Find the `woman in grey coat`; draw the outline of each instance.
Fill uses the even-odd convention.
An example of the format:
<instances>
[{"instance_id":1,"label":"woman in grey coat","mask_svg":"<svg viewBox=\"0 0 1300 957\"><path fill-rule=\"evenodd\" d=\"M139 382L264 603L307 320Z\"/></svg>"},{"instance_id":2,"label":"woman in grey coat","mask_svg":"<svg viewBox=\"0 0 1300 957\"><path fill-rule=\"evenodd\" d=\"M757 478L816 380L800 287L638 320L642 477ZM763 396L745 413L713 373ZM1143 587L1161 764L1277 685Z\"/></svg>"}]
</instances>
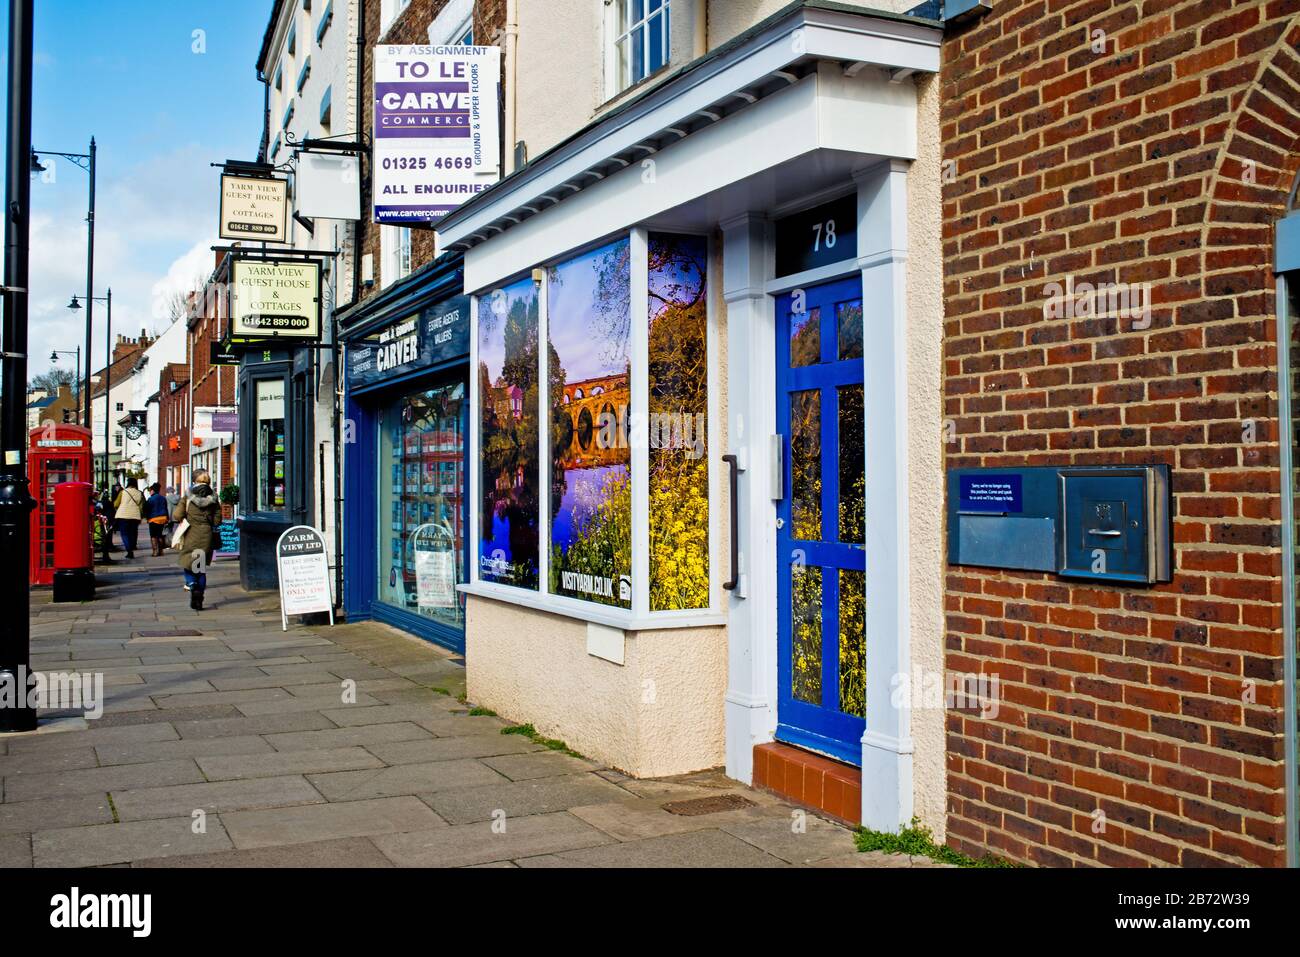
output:
<instances>
[{"instance_id":1,"label":"woman in grey coat","mask_svg":"<svg viewBox=\"0 0 1300 957\"><path fill-rule=\"evenodd\" d=\"M194 483L187 494L180 501L171 515L176 522L188 521L189 525L178 547L180 552L179 563L184 573L186 589L191 592L190 607L195 610L202 610L206 581L206 573L218 540L217 527L221 520L221 508L217 497L210 484L212 478L206 470L194 472Z\"/></svg>"}]
</instances>

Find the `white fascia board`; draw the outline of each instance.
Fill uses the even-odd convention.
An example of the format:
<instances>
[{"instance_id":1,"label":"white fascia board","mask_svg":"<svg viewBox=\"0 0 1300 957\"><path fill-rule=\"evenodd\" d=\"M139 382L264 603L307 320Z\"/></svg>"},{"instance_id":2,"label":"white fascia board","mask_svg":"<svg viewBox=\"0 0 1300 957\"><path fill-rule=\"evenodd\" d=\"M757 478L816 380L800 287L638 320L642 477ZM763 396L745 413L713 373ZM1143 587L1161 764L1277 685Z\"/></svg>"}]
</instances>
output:
<instances>
[{"instance_id":1,"label":"white fascia board","mask_svg":"<svg viewBox=\"0 0 1300 957\"><path fill-rule=\"evenodd\" d=\"M479 208L460 214L452 213L438 229L444 249L487 229L498 219L540 199L594 167L718 103L764 81L808 56L845 62L866 62L886 69L901 68L933 73L939 70L941 31L923 25L806 8L679 80L670 80L606 123L599 123L578 139L555 150L553 156L543 156L517 176L517 182L506 181L492 189L495 196Z\"/></svg>"},{"instance_id":2,"label":"white fascia board","mask_svg":"<svg viewBox=\"0 0 1300 957\"><path fill-rule=\"evenodd\" d=\"M641 164L630 165L465 252L465 290L472 292L485 290L540 263L544 263L594 240L617 232L820 149L845 150L868 157L916 158L915 90L911 85L894 85L878 74L844 78L840 70L823 70L662 150L654 156L654 182L644 182Z\"/></svg>"}]
</instances>

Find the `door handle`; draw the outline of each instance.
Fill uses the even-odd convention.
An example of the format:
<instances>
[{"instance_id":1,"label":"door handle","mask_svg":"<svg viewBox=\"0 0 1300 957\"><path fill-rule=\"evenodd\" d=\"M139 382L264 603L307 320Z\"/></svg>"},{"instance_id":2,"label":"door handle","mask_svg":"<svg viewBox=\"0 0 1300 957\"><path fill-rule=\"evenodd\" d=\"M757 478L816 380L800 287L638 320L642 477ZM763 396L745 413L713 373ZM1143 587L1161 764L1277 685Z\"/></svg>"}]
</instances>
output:
<instances>
[{"instance_id":1,"label":"door handle","mask_svg":"<svg viewBox=\"0 0 1300 957\"><path fill-rule=\"evenodd\" d=\"M739 529L738 480L739 464L737 455L729 453L722 456L722 460L729 465L730 561L730 578L722 584L722 588L729 591L737 589L739 581Z\"/></svg>"},{"instance_id":2,"label":"door handle","mask_svg":"<svg viewBox=\"0 0 1300 957\"><path fill-rule=\"evenodd\" d=\"M1087 534L1091 535L1109 537L1122 536L1122 531L1118 530L1087 529Z\"/></svg>"}]
</instances>

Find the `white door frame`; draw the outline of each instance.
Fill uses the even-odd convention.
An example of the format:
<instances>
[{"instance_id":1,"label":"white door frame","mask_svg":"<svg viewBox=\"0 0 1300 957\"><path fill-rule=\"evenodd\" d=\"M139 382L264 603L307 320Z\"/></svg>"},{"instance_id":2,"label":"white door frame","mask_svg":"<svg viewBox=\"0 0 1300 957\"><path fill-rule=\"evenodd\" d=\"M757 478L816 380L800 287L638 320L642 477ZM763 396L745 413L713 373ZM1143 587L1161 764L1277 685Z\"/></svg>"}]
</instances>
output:
<instances>
[{"instance_id":1,"label":"white door frame","mask_svg":"<svg viewBox=\"0 0 1300 957\"><path fill-rule=\"evenodd\" d=\"M906 337L907 161L887 159L856 174L858 204L857 259L781 280L773 279L775 259L771 223L760 214L746 214L723 222L723 295L727 305L729 447L740 463L739 503L740 585L728 598L728 688L726 696L726 770L731 778L753 782L753 746L773 740L777 716L777 670L776 543L772 437L775 430L775 296L792 288L859 273L863 281L864 327L870 334L870 347L864 350L864 400L866 409L867 501L874 503L867 520L867 730L862 739L862 822L870 827L894 832L909 822L913 811L912 745L908 710L890 705L895 676L910 671Z\"/></svg>"}]
</instances>

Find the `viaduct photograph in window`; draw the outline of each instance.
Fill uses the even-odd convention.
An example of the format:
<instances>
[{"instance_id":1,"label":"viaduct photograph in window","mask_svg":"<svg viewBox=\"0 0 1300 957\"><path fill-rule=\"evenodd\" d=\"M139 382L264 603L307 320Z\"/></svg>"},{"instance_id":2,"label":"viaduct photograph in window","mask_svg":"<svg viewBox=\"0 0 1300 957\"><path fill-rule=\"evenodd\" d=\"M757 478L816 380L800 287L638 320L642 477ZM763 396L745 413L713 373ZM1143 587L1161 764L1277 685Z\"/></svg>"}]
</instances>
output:
<instances>
[{"instance_id":1,"label":"viaduct photograph in window","mask_svg":"<svg viewBox=\"0 0 1300 957\"><path fill-rule=\"evenodd\" d=\"M479 492L481 499L479 542L479 580L536 590L539 585L539 405L538 382L539 297L536 285L528 277L479 299L478 383L479 387Z\"/></svg>"},{"instance_id":2,"label":"viaduct photograph in window","mask_svg":"<svg viewBox=\"0 0 1300 957\"><path fill-rule=\"evenodd\" d=\"M630 391L630 243L626 237L550 268L548 275L548 321L552 459L549 591L554 594L627 608L631 606L631 486L628 418Z\"/></svg>"}]
</instances>

